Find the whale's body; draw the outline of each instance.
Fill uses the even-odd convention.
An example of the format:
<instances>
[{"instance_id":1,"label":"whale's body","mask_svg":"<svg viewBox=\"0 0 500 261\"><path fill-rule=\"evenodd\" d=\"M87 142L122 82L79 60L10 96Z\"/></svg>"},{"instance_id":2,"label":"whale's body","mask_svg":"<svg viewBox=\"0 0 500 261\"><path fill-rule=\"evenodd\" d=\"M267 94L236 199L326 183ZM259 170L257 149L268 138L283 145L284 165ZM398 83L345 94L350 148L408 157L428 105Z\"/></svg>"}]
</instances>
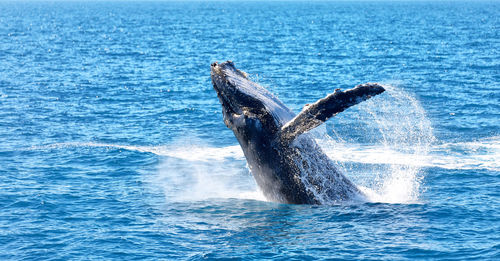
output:
<instances>
[{"instance_id":1,"label":"whale's body","mask_svg":"<svg viewBox=\"0 0 500 261\"><path fill-rule=\"evenodd\" d=\"M277 98L264 88L248 79L247 74L235 68L233 63L229 61L219 64L214 62L211 67L211 74L212 82L222 105L224 121L228 128L232 129L243 151L252 174L266 198L274 202L301 204L318 204L333 203L351 199L362 194L357 187L338 170L307 131L316 127L331 117L351 106L385 91L379 84L363 84L344 92L338 90L313 104L306 106L297 116Z\"/></svg>"}]
</instances>

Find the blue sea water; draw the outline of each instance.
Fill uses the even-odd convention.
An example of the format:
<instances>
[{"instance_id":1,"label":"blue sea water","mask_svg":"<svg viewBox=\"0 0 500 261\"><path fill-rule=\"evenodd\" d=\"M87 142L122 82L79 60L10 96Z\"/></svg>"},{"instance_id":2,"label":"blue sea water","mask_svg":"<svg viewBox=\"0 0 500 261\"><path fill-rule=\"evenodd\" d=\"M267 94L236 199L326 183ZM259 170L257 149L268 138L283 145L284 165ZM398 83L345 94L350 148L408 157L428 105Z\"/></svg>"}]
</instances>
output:
<instances>
[{"instance_id":1,"label":"blue sea water","mask_svg":"<svg viewBox=\"0 0 500 261\"><path fill-rule=\"evenodd\" d=\"M500 252L500 3L494 2L122 2L24 2L0 2L0 260L137 259L329 259L458 259L499 260ZM388 91L337 116L315 132L318 141L340 169L369 195L369 201L317 206L280 204L266 201L258 190L232 132L223 123L220 105L210 82L210 62L231 60L260 84L272 91L295 112L338 88L346 89L365 82L383 82Z\"/></svg>"}]
</instances>

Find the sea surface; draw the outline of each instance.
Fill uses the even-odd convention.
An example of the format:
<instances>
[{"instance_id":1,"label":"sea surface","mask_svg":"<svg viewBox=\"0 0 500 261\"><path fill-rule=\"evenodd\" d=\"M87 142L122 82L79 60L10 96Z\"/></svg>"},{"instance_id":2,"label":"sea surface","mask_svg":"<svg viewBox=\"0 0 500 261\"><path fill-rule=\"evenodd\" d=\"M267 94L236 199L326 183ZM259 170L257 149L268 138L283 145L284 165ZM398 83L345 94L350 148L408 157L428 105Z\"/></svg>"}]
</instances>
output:
<instances>
[{"instance_id":1,"label":"sea surface","mask_svg":"<svg viewBox=\"0 0 500 261\"><path fill-rule=\"evenodd\" d=\"M0 260L69 260L268 259L294 260L322 259L377 260L432 259L500 260L500 2L294 2L149 2L111 1L78 2L0 1ZM269 89L295 112L338 88L347 89L364 82L380 82L388 91L341 113L313 132L314 137L339 168L369 196L366 201L327 205L290 205L267 202L257 187L233 133L223 124L221 107L210 82L210 63L231 60L255 81Z\"/></svg>"}]
</instances>

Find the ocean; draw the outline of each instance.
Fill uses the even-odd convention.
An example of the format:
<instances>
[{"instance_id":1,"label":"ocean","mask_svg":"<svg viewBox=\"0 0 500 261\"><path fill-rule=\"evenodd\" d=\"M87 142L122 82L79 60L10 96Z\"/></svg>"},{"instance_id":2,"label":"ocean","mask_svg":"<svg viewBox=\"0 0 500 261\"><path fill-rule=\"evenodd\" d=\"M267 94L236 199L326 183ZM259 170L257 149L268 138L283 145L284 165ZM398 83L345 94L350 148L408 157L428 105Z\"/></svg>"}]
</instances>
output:
<instances>
[{"instance_id":1,"label":"ocean","mask_svg":"<svg viewBox=\"0 0 500 261\"><path fill-rule=\"evenodd\" d=\"M89 260L250 259L309 260L325 259L372 260L438 259L500 260L500 7L496 1L366 1L204 2L136 1L0 1L0 260ZM368 200L327 205L293 205L268 202L258 189L233 132L224 125L220 105L210 79L210 63L230 60L296 112L339 88L344 90L366 82L380 82L388 91L334 117L312 132L322 149L353 182L368 195Z\"/></svg>"}]
</instances>

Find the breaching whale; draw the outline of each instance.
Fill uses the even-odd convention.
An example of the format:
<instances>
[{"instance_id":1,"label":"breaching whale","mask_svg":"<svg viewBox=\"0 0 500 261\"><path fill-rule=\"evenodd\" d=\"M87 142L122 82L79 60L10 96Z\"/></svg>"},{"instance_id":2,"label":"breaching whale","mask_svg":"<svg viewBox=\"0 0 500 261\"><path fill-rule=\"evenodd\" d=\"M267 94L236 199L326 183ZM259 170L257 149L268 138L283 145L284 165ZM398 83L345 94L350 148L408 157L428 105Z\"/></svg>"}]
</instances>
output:
<instances>
[{"instance_id":1,"label":"breaching whale","mask_svg":"<svg viewBox=\"0 0 500 261\"><path fill-rule=\"evenodd\" d=\"M323 152L315 140L307 132L349 107L368 99L385 91L383 87L376 83L369 83L358 85L352 89L344 91L338 89L333 93L311 104L306 105L297 116L276 97L266 89L249 79L248 75L244 72L235 68L233 62L228 61L220 64L216 62L211 65L211 77L213 85L222 106L223 118L226 126L233 131L244 153L249 168L264 196L269 200L282 203L305 204L322 204L335 203L355 198L363 195L361 191L335 167L334 163Z\"/></svg>"}]
</instances>

